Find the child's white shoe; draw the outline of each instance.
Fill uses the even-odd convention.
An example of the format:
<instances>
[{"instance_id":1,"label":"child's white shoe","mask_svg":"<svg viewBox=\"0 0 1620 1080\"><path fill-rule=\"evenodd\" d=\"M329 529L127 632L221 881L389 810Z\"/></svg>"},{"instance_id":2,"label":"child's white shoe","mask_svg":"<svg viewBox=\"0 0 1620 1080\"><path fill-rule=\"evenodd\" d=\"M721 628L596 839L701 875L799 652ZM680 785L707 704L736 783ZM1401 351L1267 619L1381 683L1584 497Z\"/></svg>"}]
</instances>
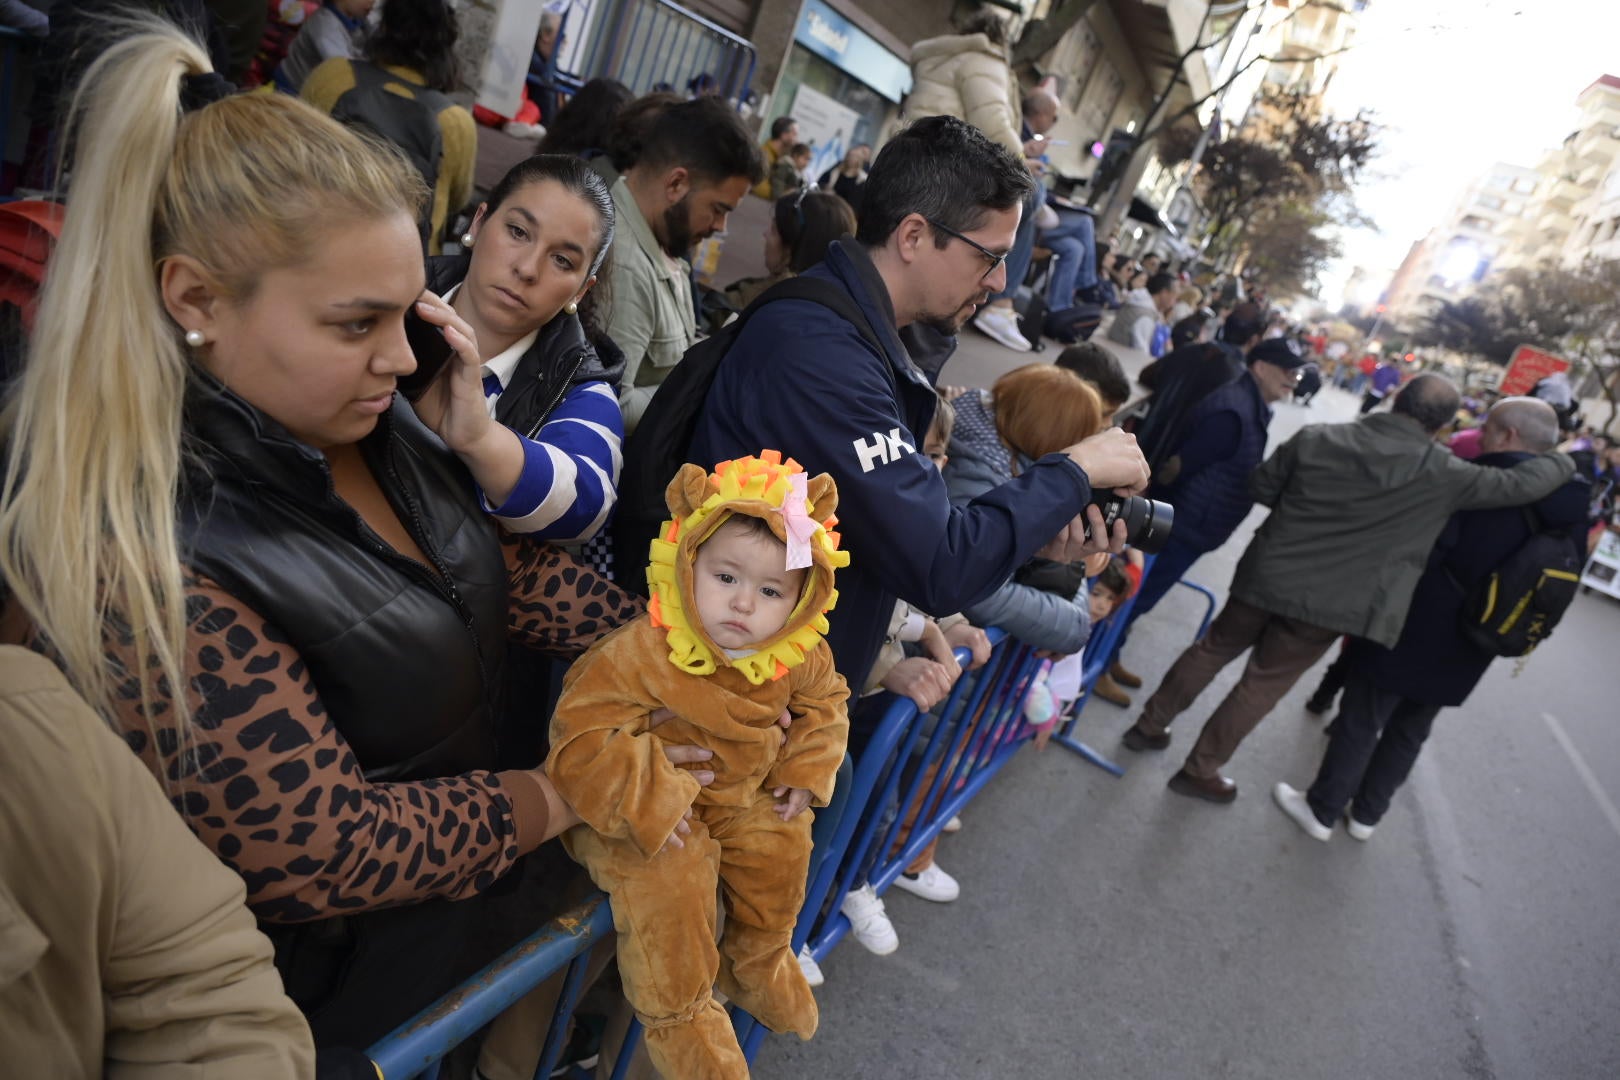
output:
<instances>
[{"instance_id":1,"label":"child's white shoe","mask_svg":"<svg viewBox=\"0 0 1620 1080\"><path fill-rule=\"evenodd\" d=\"M935 863L915 875L903 873L895 879L894 886L912 894L931 901L942 903L955 901L960 893L959 883Z\"/></svg>"},{"instance_id":2,"label":"child's white shoe","mask_svg":"<svg viewBox=\"0 0 1620 1080\"><path fill-rule=\"evenodd\" d=\"M888 955L899 947L898 936L886 912L884 903L869 882L858 889L852 889L847 893L840 908L851 924L851 935L864 947L876 955Z\"/></svg>"},{"instance_id":3,"label":"child's white shoe","mask_svg":"<svg viewBox=\"0 0 1620 1080\"><path fill-rule=\"evenodd\" d=\"M798 952L798 961L802 972L808 984L812 988L820 987L825 981L824 975L808 946L804 945Z\"/></svg>"}]
</instances>

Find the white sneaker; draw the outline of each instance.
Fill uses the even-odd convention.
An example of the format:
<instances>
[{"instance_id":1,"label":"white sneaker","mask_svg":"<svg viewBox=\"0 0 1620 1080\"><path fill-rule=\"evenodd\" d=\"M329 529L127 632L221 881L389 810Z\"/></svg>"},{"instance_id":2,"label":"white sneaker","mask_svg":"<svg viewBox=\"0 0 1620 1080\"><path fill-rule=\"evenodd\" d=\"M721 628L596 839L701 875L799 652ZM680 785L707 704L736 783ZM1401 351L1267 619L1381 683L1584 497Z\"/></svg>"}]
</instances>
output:
<instances>
[{"instance_id":1,"label":"white sneaker","mask_svg":"<svg viewBox=\"0 0 1620 1080\"><path fill-rule=\"evenodd\" d=\"M958 816L954 816L947 821L941 830L942 833L951 834L959 832L963 827L962 819Z\"/></svg>"},{"instance_id":2,"label":"white sneaker","mask_svg":"<svg viewBox=\"0 0 1620 1080\"><path fill-rule=\"evenodd\" d=\"M802 972L809 986L813 988L819 987L825 983L824 975L809 949L807 944L798 951L798 962Z\"/></svg>"},{"instance_id":3,"label":"white sneaker","mask_svg":"<svg viewBox=\"0 0 1620 1080\"><path fill-rule=\"evenodd\" d=\"M851 935L864 947L876 955L887 955L899 948L898 936L886 912L884 903L869 883L847 893L840 910L851 922Z\"/></svg>"},{"instance_id":4,"label":"white sneaker","mask_svg":"<svg viewBox=\"0 0 1620 1080\"><path fill-rule=\"evenodd\" d=\"M912 894L931 901L943 903L956 900L960 893L959 883L935 863L915 875L903 873L894 880L894 886Z\"/></svg>"},{"instance_id":5,"label":"white sneaker","mask_svg":"<svg viewBox=\"0 0 1620 1080\"><path fill-rule=\"evenodd\" d=\"M973 320L973 325L982 332L1006 347L1021 352L1032 351L1032 345L1020 332L1017 325L1017 318L1013 309L994 306L987 306L979 311Z\"/></svg>"},{"instance_id":6,"label":"white sneaker","mask_svg":"<svg viewBox=\"0 0 1620 1080\"><path fill-rule=\"evenodd\" d=\"M1377 826L1364 824L1356 820L1353 816L1353 807L1346 810L1344 818L1348 834L1357 841L1364 842L1370 840Z\"/></svg>"},{"instance_id":7,"label":"white sneaker","mask_svg":"<svg viewBox=\"0 0 1620 1080\"><path fill-rule=\"evenodd\" d=\"M1294 789L1285 782L1279 782L1273 789L1274 801L1308 836L1325 843L1331 839L1332 831L1330 827L1319 823L1304 794Z\"/></svg>"}]
</instances>

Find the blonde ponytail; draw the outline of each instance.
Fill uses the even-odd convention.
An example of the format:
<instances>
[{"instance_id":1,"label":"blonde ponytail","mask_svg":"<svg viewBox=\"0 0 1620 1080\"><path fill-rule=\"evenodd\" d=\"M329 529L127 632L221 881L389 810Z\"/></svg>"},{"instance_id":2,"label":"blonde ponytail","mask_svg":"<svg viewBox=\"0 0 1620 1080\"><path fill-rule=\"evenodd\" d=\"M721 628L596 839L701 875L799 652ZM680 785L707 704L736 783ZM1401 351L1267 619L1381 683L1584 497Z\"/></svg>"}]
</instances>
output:
<instances>
[{"instance_id":1,"label":"blonde ponytail","mask_svg":"<svg viewBox=\"0 0 1620 1080\"><path fill-rule=\"evenodd\" d=\"M137 689L151 719L153 674L174 687L174 706L183 710L184 601L175 527L181 407L188 364L158 295L152 248L153 209L174 151L180 122L179 93L182 75L210 71L207 54L183 33L163 25L145 24L140 32L113 45L86 71L65 133L75 148L72 201L40 301L27 363L2 424L8 446L4 485L0 492L0 577L64 665L70 681L93 704L107 710L114 693ZM102 632L112 611L133 639L136 672L109 671Z\"/></svg>"},{"instance_id":2,"label":"blonde ponytail","mask_svg":"<svg viewBox=\"0 0 1620 1080\"><path fill-rule=\"evenodd\" d=\"M181 116L181 76L209 72L208 56L192 39L163 21L147 17L97 59L82 79L67 133L73 147L71 202L40 301L27 365L0 423L7 463L0 493L0 578L88 701L110 715L118 698L139 697L148 722L187 732L186 608L176 527L182 408L190 361L158 291L158 267L171 254L191 256L217 280L228 302L247 301L264 271L298 264L330 224L404 213L414 219L428 196L414 168L312 109L283 95L238 95ZM129 637L134 670L114 669L107 658L105 635Z\"/></svg>"}]
</instances>

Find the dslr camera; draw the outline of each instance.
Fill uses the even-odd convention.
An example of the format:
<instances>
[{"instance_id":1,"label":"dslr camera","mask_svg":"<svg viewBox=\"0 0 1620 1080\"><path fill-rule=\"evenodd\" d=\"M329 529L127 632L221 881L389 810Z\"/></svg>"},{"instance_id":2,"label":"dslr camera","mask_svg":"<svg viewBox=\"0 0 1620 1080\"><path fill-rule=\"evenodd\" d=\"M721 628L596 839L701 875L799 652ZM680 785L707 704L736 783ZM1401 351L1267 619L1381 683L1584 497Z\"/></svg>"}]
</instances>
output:
<instances>
[{"instance_id":1,"label":"dslr camera","mask_svg":"<svg viewBox=\"0 0 1620 1080\"><path fill-rule=\"evenodd\" d=\"M1154 554L1162 550L1171 535L1174 512L1170 504L1138 496L1120 496L1109 491L1095 492L1090 504L1098 506L1109 534L1118 519L1126 522L1128 544L1147 554Z\"/></svg>"}]
</instances>

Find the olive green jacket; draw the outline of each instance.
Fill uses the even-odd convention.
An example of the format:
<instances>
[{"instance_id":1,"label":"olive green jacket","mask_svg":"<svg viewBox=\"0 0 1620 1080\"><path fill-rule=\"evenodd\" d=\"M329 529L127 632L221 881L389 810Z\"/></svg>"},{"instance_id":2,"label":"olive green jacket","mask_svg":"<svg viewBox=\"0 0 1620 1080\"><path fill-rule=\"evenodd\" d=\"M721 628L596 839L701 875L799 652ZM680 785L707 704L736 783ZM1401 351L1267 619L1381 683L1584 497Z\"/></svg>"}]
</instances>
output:
<instances>
[{"instance_id":1,"label":"olive green jacket","mask_svg":"<svg viewBox=\"0 0 1620 1080\"><path fill-rule=\"evenodd\" d=\"M1258 502L1273 509L1240 560L1231 590L1231 597L1273 613L1392 647L1398 641L1414 591L1432 547L1452 513L1462 510L1523 505L1548 495L1571 477L1575 464L1566 454L1543 454L1506 470L1465 462L1434 442L1412 418L1387 412L1352 423L1307 426L1282 445L1250 475L1250 490Z\"/></svg>"}]
</instances>

